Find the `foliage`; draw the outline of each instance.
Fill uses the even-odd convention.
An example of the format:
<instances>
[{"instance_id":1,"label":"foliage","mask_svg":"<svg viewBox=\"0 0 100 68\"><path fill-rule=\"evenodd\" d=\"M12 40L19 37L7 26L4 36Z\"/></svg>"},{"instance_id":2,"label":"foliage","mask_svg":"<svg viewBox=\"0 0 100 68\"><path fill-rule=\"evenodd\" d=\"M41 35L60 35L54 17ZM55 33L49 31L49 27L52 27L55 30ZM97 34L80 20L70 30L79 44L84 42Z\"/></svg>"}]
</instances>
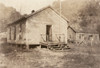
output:
<instances>
[{"instance_id":1,"label":"foliage","mask_svg":"<svg viewBox=\"0 0 100 68\"><path fill-rule=\"evenodd\" d=\"M21 16L21 14L15 10L15 9L11 7L7 7L4 5L0 3L0 32L5 31L6 31L6 28L7 24L11 23L20 18Z\"/></svg>"},{"instance_id":2,"label":"foliage","mask_svg":"<svg viewBox=\"0 0 100 68\"><path fill-rule=\"evenodd\" d=\"M74 25L74 27L80 29L80 26L83 30L85 28L86 29L90 29L94 31L96 31L97 30L100 34L99 27L98 25L100 25L99 21L100 22L99 16L100 18L100 12L99 14L100 10L100 1L98 0L76 0L68 1L70 0L65 0L63 1L62 2L62 10L61 10L63 15L70 20L70 25ZM60 11L59 8L59 2L55 2L53 5L54 8L57 9L58 13Z\"/></svg>"}]
</instances>

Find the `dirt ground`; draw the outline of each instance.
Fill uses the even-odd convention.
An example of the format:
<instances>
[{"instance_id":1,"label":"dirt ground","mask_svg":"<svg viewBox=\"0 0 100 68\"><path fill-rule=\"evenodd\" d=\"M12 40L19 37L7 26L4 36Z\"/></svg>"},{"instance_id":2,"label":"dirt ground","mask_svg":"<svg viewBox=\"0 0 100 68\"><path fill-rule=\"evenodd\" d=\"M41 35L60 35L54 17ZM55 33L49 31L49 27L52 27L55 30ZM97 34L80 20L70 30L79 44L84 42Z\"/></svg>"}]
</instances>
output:
<instances>
[{"instance_id":1,"label":"dirt ground","mask_svg":"<svg viewBox=\"0 0 100 68\"><path fill-rule=\"evenodd\" d=\"M31 49L28 51L24 49L24 50L20 48L17 48L13 46L9 45L3 43L3 45L1 42L0 49L0 68L100 68L100 48L99 50L100 46L98 45L93 45L92 47L88 45L89 46L85 46L81 45L81 46L70 45L71 49L69 49L65 51L51 51L47 49L43 48L42 49L38 47L33 49Z\"/></svg>"}]
</instances>

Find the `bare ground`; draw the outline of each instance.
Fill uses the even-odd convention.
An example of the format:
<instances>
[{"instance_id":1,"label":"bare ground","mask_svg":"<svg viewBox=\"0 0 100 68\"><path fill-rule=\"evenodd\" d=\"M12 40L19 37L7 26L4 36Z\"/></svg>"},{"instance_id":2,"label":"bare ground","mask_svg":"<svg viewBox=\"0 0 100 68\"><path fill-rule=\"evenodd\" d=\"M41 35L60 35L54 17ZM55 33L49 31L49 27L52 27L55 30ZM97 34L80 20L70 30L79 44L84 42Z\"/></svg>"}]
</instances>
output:
<instances>
[{"instance_id":1,"label":"bare ground","mask_svg":"<svg viewBox=\"0 0 100 68\"><path fill-rule=\"evenodd\" d=\"M47 49L44 48L42 49L38 47L30 50L28 51L24 49L23 51L21 48L17 48L13 46L10 46L6 44L1 44L0 47L0 68L100 68L100 48L99 50L100 46L98 45L93 45L92 47L88 45L89 46L83 46L85 45L78 46L70 45L71 49L69 49L65 51L51 51Z\"/></svg>"}]
</instances>

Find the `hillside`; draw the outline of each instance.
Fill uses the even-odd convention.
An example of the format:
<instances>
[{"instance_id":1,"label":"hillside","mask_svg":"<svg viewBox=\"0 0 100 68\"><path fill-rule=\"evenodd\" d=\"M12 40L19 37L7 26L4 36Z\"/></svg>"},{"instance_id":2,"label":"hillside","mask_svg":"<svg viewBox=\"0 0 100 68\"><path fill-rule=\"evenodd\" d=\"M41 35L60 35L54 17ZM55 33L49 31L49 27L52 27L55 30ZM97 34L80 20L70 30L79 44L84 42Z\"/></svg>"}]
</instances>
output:
<instances>
[{"instance_id":1,"label":"hillside","mask_svg":"<svg viewBox=\"0 0 100 68\"><path fill-rule=\"evenodd\" d=\"M16 11L17 10L11 7L7 7L4 5L0 3L0 32L2 32L6 31L6 28L7 24L11 23L16 20L20 18L21 16L21 14L20 13Z\"/></svg>"},{"instance_id":2,"label":"hillside","mask_svg":"<svg viewBox=\"0 0 100 68\"><path fill-rule=\"evenodd\" d=\"M61 5L62 9L61 11L64 16L70 20L70 25L71 25L77 29L82 29L80 28L85 29L83 28L88 29L90 29L94 31L98 31L100 34L100 27L99 29L100 25L100 22L99 24L100 20L99 17L100 19L100 12L99 14L100 10L99 7L100 9L100 2L99 4L100 1L98 0L74 0L70 1L68 0L64 0L66 1L62 1L62 7ZM59 13L59 2L56 1L53 5L53 6Z\"/></svg>"}]
</instances>

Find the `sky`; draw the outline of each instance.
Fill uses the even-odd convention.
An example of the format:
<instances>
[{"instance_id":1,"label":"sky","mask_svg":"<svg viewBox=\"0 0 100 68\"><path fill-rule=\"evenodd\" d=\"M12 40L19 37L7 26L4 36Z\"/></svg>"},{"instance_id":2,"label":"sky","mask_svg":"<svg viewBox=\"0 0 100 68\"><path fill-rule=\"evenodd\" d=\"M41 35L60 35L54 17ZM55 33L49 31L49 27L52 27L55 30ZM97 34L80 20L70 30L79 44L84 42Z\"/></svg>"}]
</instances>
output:
<instances>
[{"instance_id":1,"label":"sky","mask_svg":"<svg viewBox=\"0 0 100 68\"><path fill-rule=\"evenodd\" d=\"M14 8L22 14L27 14L31 13L32 10L37 10L43 7L50 5L52 5L53 2L57 0L0 0L0 3L2 3L7 6L9 7L13 7Z\"/></svg>"}]
</instances>

